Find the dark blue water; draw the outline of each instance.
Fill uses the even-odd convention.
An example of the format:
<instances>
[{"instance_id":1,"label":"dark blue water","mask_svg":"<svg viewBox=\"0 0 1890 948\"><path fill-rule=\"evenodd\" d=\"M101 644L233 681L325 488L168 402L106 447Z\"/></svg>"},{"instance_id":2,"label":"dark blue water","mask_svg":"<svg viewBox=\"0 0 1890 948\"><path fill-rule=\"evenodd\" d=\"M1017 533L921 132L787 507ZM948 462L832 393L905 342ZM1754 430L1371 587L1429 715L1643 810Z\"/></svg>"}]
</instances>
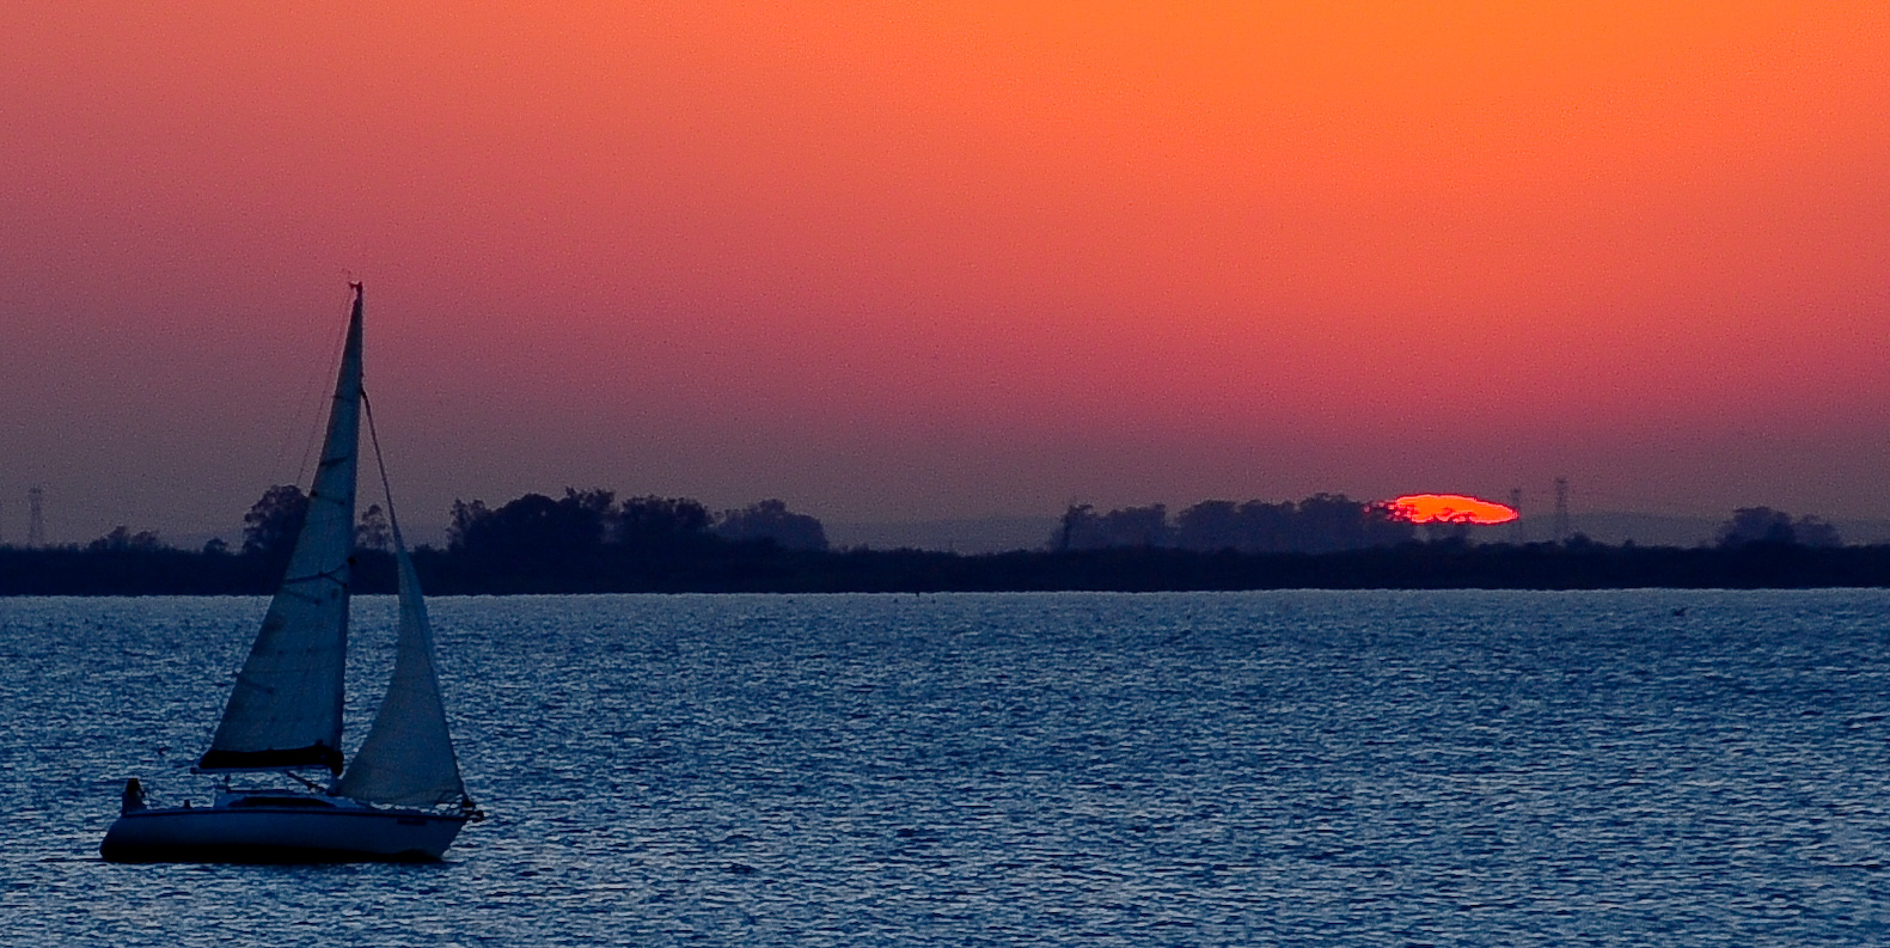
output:
<instances>
[{"instance_id":1,"label":"dark blue water","mask_svg":"<svg viewBox=\"0 0 1890 948\"><path fill-rule=\"evenodd\" d=\"M204 797L186 767L206 742L263 607L259 600L0 600L0 944L300 945L761 944L1793 945L1890 943L1890 596L1880 592L1666 593L1292 593L1134 596L580 597L435 600L433 609L467 784L494 818L466 830L442 867L109 866L94 855L126 776L144 776L161 802ZM374 654L391 638L391 601L367 599L356 624L359 650ZM357 740L385 662L353 691Z\"/></svg>"}]
</instances>

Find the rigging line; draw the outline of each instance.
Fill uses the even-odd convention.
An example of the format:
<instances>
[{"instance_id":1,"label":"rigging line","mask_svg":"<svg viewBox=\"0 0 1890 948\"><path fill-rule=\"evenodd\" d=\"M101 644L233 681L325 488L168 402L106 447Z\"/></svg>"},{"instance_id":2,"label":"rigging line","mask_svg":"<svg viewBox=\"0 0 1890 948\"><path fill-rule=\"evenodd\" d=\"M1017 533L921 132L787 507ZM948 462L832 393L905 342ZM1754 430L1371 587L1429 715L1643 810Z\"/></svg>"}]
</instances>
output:
<instances>
[{"instance_id":1,"label":"rigging line","mask_svg":"<svg viewBox=\"0 0 1890 948\"><path fill-rule=\"evenodd\" d=\"M332 397L322 398L318 393L327 393L325 381L334 370L346 345L347 328L343 326L338 335L331 336L330 355L325 368L319 365L309 370L303 379L293 406L293 423L284 432L274 460L279 474L281 465L287 462L298 434L302 435L303 443L291 484L300 486L307 478L311 464L325 435L327 409L332 405Z\"/></svg>"},{"instance_id":2,"label":"rigging line","mask_svg":"<svg viewBox=\"0 0 1890 948\"><path fill-rule=\"evenodd\" d=\"M361 392L361 401L367 418L369 431L386 503L388 519L396 550L401 551L405 549L393 503L390 484L378 438L371 402L364 387Z\"/></svg>"}]
</instances>

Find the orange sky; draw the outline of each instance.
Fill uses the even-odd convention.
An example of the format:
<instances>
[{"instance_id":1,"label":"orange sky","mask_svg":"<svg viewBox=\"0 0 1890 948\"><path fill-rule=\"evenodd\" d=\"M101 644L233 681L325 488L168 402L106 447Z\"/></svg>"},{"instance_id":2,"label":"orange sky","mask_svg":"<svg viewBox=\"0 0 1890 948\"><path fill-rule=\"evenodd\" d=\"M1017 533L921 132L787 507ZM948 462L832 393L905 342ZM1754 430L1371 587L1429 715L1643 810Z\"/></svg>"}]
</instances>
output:
<instances>
[{"instance_id":1,"label":"orange sky","mask_svg":"<svg viewBox=\"0 0 1890 948\"><path fill-rule=\"evenodd\" d=\"M1754 503L1825 516L1890 516L1880 490L1890 444L1890 8L1874 3L509 3L168 4L162 11L74 0L0 11L0 541L22 538L26 486L46 485L56 538L85 540L119 523L176 532L229 527L269 483L296 478L346 304L345 270L368 283L369 376L410 520L442 520L449 501L598 485L734 505L772 495L831 521L1054 513L1072 498L1101 505L1303 496L1322 489L1370 499L1435 485L1547 507L1549 480L1569 476L1576 506L1719 514Z\"/></svg>"}]
</instances>

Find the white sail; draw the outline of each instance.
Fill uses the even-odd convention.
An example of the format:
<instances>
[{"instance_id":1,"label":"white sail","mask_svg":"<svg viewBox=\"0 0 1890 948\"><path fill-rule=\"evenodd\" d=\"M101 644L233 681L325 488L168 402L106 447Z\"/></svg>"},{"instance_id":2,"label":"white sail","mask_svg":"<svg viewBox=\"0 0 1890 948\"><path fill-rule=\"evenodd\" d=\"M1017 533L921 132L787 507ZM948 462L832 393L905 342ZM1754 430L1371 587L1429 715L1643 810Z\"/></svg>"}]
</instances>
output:
<instances>
[{"instance_id":1,"label":"white sail","mask_svg":"<svg viewBox=\"0 0 1890 948\"><path fill-rule=\"evenodd\" d=\"M363 745L335 787L335 794L368 802L413 806L455 803L467 798L451 741L438 683L430 625L415 571L396 527L395 537L398 572L399 625L394 666L388 690Z\"/></svg>"},{"instance_id":2,"label":"white sail","mask_svg":"<svg viewBox=\"0 0 1890 948\"><path fill-rule=\"evenodd\" d=\"M267 611L261 630L239 675L213 742L198 766L207 770L269 769L321 765L340 772L344 672L353 540L362 366L362 304L360 287L356 284L351 316L320 462L310 493L306 519L290 558L285 576Z\"/></svg>"}]
</instances>

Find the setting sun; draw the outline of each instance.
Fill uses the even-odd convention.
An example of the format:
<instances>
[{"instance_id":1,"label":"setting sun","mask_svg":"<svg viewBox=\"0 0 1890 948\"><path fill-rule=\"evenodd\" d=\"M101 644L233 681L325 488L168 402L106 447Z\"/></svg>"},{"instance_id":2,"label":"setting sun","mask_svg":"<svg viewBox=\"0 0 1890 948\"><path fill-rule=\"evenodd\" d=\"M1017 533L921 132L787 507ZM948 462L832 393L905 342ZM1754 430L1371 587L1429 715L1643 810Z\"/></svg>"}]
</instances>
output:
<instances>
[{"instance_id":1,"label":"setting sun","mask_svg":"<svg viewBox=\"0 0 1890 948\"><path fill-rule=\"evenodd\" d=\"M1517 519L1519 513L1509 506L1465 495L1453 494L1411 494L1385 502L1385 506L1399 518L1418 524L1437 522L1484 525L1505 523Z\"/></svg>"}]
</instances>

